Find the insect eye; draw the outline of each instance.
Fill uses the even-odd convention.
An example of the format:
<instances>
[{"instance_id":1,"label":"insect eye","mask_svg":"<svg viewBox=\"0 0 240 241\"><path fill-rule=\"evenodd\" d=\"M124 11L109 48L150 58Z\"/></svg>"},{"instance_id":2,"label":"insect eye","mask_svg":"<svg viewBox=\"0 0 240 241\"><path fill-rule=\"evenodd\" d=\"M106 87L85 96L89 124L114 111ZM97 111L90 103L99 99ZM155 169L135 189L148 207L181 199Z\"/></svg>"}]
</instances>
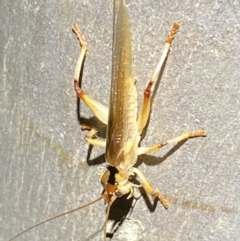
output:
<instances>
[{"instance_id":1,"label":"insect eye","mask_svg":"<svg viewBox=\"0 0 240 241\"><path fill-rule=\"evenodd\" d=\"M122 195L122 193L117 190L115 193L115 194L117 197L121 197Z\"/></svg>"}]
</instances>

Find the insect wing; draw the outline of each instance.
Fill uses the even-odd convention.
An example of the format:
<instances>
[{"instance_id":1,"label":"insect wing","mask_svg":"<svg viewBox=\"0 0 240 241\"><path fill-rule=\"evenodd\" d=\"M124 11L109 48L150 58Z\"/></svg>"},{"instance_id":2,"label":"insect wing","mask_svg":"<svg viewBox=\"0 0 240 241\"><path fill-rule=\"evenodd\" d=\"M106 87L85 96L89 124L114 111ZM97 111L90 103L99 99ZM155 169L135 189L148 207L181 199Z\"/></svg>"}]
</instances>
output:
<instances>
[{"instance_id":1,"label":"insect wing","mask_svg":"<svg viewBox=\"0 0 240 241\"><path fill-rule=\"evenodd\" d=\"M130 31L130 26L127 9L123 0L116 0L114 3L114 20L113 43L112 78L110 98L109 116L107 133L106 156L107 164L118 167L121 170L126 170L130 167L133 166L137 158L137 148L140 137L139 136L136 123L137 115L137 95L132 70L131 36Z\"/></svg>"}]
</instances>

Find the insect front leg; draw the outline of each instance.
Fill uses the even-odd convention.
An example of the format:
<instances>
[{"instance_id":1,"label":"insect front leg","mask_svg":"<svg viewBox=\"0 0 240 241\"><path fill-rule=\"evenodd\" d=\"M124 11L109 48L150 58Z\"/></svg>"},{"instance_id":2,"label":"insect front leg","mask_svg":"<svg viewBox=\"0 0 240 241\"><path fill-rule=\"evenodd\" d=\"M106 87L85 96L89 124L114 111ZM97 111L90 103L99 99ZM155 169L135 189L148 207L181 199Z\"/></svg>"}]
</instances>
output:
<instances>
[{"instance_id":1,"label":"insect front leg","mask_svg":"<svg viewBox=\"0 0 240 241\"><path fill-rule=\"evenodd\" d=\"M174 22L172 27L165 42L163 53L157 66L150 79L144 92L143 102L139 113L138 122L138 130L140 134L141 134L148 120L151 106L151 97L153 90L153 86L158 79L160 74L163 69L164 64L167 58L171 45L176 34L180 27L179 23L175 22Z\"/></svg>"},{"instance_id":2,"label":"insect front leg","mask_svg":"<svg viewBox=\"0 0 240 241\"><path fill-rule=\"evenodd\" d=\"M169 208L169 203L166 198L162 195L160 191L156 189L153 189L149 182L142 172L138 169L133 167L133 172L136 174L140 181L142 186L146 192L148 194L159 199L159 200L167 210L168 206Z\"/></svg>"},{"instance_id":3,"label":"insect front leg","mask_svg":"<svg viewBox=\"0 0 240 241\"><path fill-rule=\"evenodd\" d=\"M105 124L107 124L108 118L108 107L95 100L88 95L83 91L79 85L79 79L80 79L84 61L88 47L87 41L81 32L79 26L75 23L72 27L73 32L75 33L78 39L81 49L76 66L74 76L74 86L77 96L84 101L87 106L91 109L94 114L99 120Z\"/></svg>"}]
</instances>

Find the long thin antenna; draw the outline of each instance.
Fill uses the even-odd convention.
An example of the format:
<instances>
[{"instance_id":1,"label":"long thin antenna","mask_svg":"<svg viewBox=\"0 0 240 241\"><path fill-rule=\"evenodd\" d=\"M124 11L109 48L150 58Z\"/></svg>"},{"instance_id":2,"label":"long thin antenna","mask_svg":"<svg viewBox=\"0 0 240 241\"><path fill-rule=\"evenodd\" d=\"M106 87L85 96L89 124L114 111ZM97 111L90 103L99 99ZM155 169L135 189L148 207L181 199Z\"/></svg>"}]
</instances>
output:
<instances>
[{"instance_id":1,"label":"long thin antenna","mask_svg":"<svg viewBox=\"0 0 240 241\"><path fill-rule=\"evenodd\" d=\"M58 215L43 221L23 231L15 236L8 241L11 241L28 231L29 231L34 228L43 224L52 220L60 217L70 213L74 212L78 210L86 207L97 202L103 198L103 196L100 197L95 200L84 205L71 210Z\"/></svg>"},{"instance_id":2,"label":"long thin antenna","mask_svg":"<svg viewBox=\"0 0 240 241\"><path fill-rule=\"evenodd\" d=\"M108 205L106 213L106 216L104 224L104 241L106 241L107 229L107 223L110 211L110 208L113 202L109 202Z\"/></svg>"}]
</instances>

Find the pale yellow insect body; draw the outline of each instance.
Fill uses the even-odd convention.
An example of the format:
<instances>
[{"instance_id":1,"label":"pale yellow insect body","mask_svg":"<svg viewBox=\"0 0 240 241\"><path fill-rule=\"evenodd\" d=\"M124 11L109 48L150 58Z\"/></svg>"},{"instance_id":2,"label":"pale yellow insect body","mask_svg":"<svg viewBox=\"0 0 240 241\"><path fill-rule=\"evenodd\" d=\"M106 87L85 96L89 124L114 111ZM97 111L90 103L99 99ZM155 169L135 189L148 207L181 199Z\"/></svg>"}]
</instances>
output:
<instances>
[{"instance_id":1,"label":"pale yellow insect body","mask_svg":"<svg viewBox=\"0 0 240 241\"><path fill-rule=\"evenodd\" d=\"M89 144L106 148L106 154L105 154L107 169L100 179L104 189L102 196L90 203L37 224L14 237L12 240L29 230L46 222L69 213L85 207L102 199L108 204L105 224L104 239L106 239L106 225L111 205L120 196L128 194L128 198L132 197L135 188L140 187L131 181L130 176L136 176L147 194L159 199L165 208L168 208L169 204L167 200L157 189L153 189L149 182L141 171L134 167L137 161L138 156L144 154L157 150L166 145L178 142L189 138L200 137L205 137L206 133L204 130L190 131L170 140L158 143L149 147L139 147L142 131L146 125L149 117L151 101L151 95L154 84L158 79L164 63L170 50L173 39L180 26L177 22L174 22L166 40L162 56L146 87L141 108L138 114L137 109L137 93L135 85L135 81L132 70L132 56L130 27L127 9L124 0L114 0L114 19L112 67L112 76L109 108L103 105L89 96L80 88L79 83L80 75L87 50L87 43L77 24L73 24L73 30L78 38L81 48L75 71L74 80L74 84L77 96L84 101L98 119L107 125L107 130L106 141L96 139L97 129L83 125L83 129L88 130L88 134L84 137Z\"/></svg>"}]
</instances>

